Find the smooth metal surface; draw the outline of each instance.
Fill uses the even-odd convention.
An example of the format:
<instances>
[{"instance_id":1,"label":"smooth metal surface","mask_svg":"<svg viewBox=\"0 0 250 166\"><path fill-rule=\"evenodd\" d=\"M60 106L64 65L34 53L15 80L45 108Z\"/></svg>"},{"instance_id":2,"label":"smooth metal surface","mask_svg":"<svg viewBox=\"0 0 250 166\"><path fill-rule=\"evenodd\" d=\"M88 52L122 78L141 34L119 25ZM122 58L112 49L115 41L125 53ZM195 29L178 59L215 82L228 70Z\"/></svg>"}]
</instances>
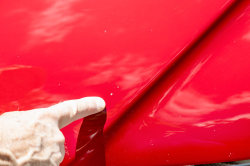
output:
<instances>
[{"instance_id":1,"label":"smooth metal surface","mask_svg":"<svg viewBox=\"0 0 250 166\"><path fill-rule=\"evenodd\" d=\"M188 52L188 55L181 59L171 67L159 81L139 100L138 104L130 108L133 112L126 117L124 117L106 145L106 154L108 165L168 165L217 163L245 159L249 159L250 140L249 124L250 126L250 111L249 60L250 49L249 48L249 30L250 2L246 1L240 4L225 17L211 30L195 48ZM117 155L118 148L120 152Z\"/></svg>"},{"instance_id":2,"label":"smooth metal surface","mask_svg":"<svg viewBox=\"0 0 250 166\"><path fill-rule=\"evenodd\" d=\"M104 131L106 138L105 152L107 165L144 165L191 164L215 161L219 162L233 160L245 159L250 157L246 152L249 148L250 137L247 131L249 124L249 82L248 78L249 44L249 2L243 1L236 5L234 0L178 0L140 1L95 0L89 1L75 0L32 1L28 0L20 1L13 1L1 0L0 5L0 112L46 107L63 100L79 98L86 96L99 96L104 98L107 103L107 121ZM62 166L74 161L76 155L77 140L82 120L78 120L62 130L66 138L66 155ZM194 45L211 27L220 16L230 7L229 13L211 33L202 39L199 45ZM174 61L178 62L175 67L171 67ZM88 160L90 165L94 160Z\"/></svg>"}]
</instances>

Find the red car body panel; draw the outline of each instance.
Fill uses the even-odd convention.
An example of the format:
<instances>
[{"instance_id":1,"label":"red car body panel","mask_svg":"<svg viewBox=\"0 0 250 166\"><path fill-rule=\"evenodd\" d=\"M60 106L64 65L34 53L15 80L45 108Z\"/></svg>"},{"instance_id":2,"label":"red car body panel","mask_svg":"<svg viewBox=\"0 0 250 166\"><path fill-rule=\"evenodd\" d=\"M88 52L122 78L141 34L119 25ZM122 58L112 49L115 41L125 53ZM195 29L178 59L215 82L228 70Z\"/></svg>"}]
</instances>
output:
<instances>
[{"instance_id":1,"label":"red car body panel","mask_svg":"<svg viewBox=\"0 0 250 166\"><path fill-rule=\"evenodd\" d=\"M32 1L28 0L20 1L14 1L0 0L0 7L0 90L0 109L2 113L15 110L26 110L50 106L63 100L79 98L86 96L99 96L105 99L107 106L107 120L103 131L102 127L106 119L105 113L80 120L73 123L62 130L66 138L66 155L62 165L78 165L82 164L97 165L158 165L191 164L230 161L250 158L248 152L250 148L250 136L248 128L250 122L249 65L249 27L250 3L246 1L222 0L172 0L146 1L138 0L134 1L96 0L89 1L75 0ZM92 132L84 132L87 125Z\"/></svg>"}]
</instances>

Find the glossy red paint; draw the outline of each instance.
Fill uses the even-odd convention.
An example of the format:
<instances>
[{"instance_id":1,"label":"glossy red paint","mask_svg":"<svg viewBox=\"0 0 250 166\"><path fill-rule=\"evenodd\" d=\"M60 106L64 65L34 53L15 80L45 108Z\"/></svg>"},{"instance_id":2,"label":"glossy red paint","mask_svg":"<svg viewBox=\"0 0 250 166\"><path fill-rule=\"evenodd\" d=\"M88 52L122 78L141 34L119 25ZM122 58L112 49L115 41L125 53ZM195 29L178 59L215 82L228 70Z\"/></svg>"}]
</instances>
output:
<instances>
[{"instance_id":1,"label":"glossy red paint","mask_svg":"<svg viewBox=\"0 0 250 166\"><path fill-rule=\"evenodd\" d=\"M250 20L250 2L246 1L239 4L229 11L230 13L217 22L195 47L190 50L178 61L166 71L158 81L131 109L131 113L121 120L113 133L113 135L106 144L107 165L168 165L191 164L197 164L217 162L236 161L250 158L249 150L250 148L250 134L249 130L250 122L250 107L249 64ZM119 154L115 153L119 150Z\"/></svg>"},{"instance_id":2,"label":"glossy red paint","mask_svg":"<svg viewBox=\"0 0 250 166\"><path fill-rule=\"evenodd\" d=\"M76 148L76 153L75 160L69 165L95 165L104 166L106 165L105 148L104 141L103 128L106 121L106 110L105 110L100 113L93 115L84 118L83 122L79 131Z\"/></svg>"},{"instance_id":3,"label":"glossy red paint","mask_svg":"<svg viewBox=\"0 0 250 166\"><path fill-rule=\"evenodd\" d=\"M107 165L131 165L182 164L245 159L250 157L246 152L249 148L249 136L244 126L249 125L248 113L248 80L247 76L248 44L248 2L228 0L215 0L205 1L195 0L123 1L107 0L103 1L95 0L89 1L75 0L32 1L28 0L20 1L14 1L1 0L0 5L0 23L5 26L0 26L0 79L1 101L0 110L4 111L23 110L45 107L63 100L78 98L86 96L99 96L104 98L107 103L107 121L104 131L106 138L105 157ZM96 157L104 157L103 150L100 139L102 135L95 137L97 144L77 143L77 139L82 123L80 119L62 130L66 138L66 156L62 165L78 165L80 161L91 165ZM85 152L75 153L76 147L86 145ZM220 24L215 22L228 10ZM85 132L78 140L87 139ZM98 123L96 130L99 131L101 125Z\"/></svg>"}]
</instances>

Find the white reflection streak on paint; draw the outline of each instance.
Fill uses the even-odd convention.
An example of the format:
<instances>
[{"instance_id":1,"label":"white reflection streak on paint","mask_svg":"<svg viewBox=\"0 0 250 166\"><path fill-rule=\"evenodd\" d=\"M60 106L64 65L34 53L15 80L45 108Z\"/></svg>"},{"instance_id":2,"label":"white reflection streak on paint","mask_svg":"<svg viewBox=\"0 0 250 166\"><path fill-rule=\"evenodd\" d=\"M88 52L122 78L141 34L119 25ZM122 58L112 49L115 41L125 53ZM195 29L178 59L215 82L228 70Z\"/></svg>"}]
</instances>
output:
<instances>
[{"instance_id":1,"label":"white reflection streak on paint","mask_svg":"<svg viewBox=\"0 0 250 166\"><path fill-rule=\"evenodd\" d=\"M230 118L224 119L218 119L204 122L200 123L193 124L195 125L193 126L202 127L209 128L214 126L218 124L228 124L228 123L243 119L250 119L250 113L248 113L246 114L238 115Z\"/></svg>"},{"instance_id":2,"label":"white reflection streak on paint","mask_svg":"<svg viewBox=\"0 0 250 166\"><path fill-rule=\"evenodd\" d=\"M202 116L210 113L215 111L229 109L234 106L240 104L250 103L250 92L244 92L240 94L235 95L228 98L222 103L215 103L208 98L210 97L200 94L190 87L184 90L183 87L192 80L197 73L210 57L210 55L205 61L201 62L192 70L179 89L175 93L165 106L164 108L157 110L159 103L157 104L157 108L153 110L150 117L153 117L163 122L174 124L192 124L195 126L203 127L205 126L209 127L215 124L222 123L226 123L244 118L250 119L250 114L241 115L231 118L224 120L218 119L213 121L209 121L202 123L198 123ZM164 99L162 97L161 101Z\"/></svg>"},{"instance_id":3,"label":"white reflection streak on paint","mask_svg":"<svg viewBox=\"0 0 250 166\"><path fill-rule=\"evenodd\" d=\"M224 9L224 7L232 0L228 0L220 9L220 10Z\"/></svg>"},{"instance_id":4,"label":"white reflection streak on paint","mask_svg":"<svg viewBox=\"0 0 250 166\"><path fill-rule=\"evenodd\" d=\"M178 94L174 95L165 107L165 108L161 110L156 113L155 118L160 119L166 122L174 124L181 124L190 123L198 127L211 127L217 124L223 124L245 118L250 119L250 114L238 115L234 117L226 119L218 119L199 123L200 118L204 115L208 114L215 111L229 109L235 105L250 103L250 92L244 92L240 94L233 96L229 98L224 102L218 104L214 103L205 97L200 95L189 89L185 91L179 91Z\"/></svg>"},{"instance_id":5,"label":"white reflection streak on paint","mask_svg":"<svg viewBox=\"0 0 250 166\"><path fill-rule=\"evenodd\" d=\"M83 70L94 71L101 71L94 74L89 78L83 81L84 86L85 85L96 85L101 84L107 82L111 82L115 80L120 80L116 82L119 86L121 90L126 90L131 89L135 87L139 84L144 83L146 79L150 79L149 78L152 74L156 72L156 69L162 64L156 63L158 64L147 64L147 60L135 54L136 55L130 54L129 53L127 54L121 58L113 58L118 56L110 55L112 56L107 56L97 62L89 64L88 66L85 66ZM137 57L136 61L135 62L135 57Z\"/></svg>"},{"instance_id":6,"label":"white reflection streak on paint","mask_svg":"<svg viewBox=\"0 0 250 166\"><path fill-rule=\"evenodd\" d=\"M180 89L181 89L188 83L189 83L198 72L201 68L208 60L212 55L213 54L209 55L204 61L202 61L192 70L187 78L187 80L186 78L182 85Z\"/></svg>"},{"instance_id":7,"label":"white reflection streak on paint","mask_svg":"<svg viewBox=\"0 0 250 166\"><path fill-rule=\"evenodd\" d=\"M93 152L95 150L93 149L91 150L89 150L85 153L89 154Z\"/></svg>"},{"instance_id":8,"label":"white reflection streak on paint","mask_svg":"<svg viewBox=\"0 0 250 166\"><path fill-rule=\"evenodd\" d=\"M157 105L154 106L153 111L149 116L150 117L154 117L155 112L157 111L159 106L164 99L167 95L172 89L176 84L176 83L170 87L164 94L157 104Z\"/></svg>"},{"instance_id":9,"label":"white reflection streak on paint","mask_svg":"<svg viewBox=\"0 0 250 166\"><path fill-rule=\"evenodd\" d=\"M201 127L205 127L207 128L212 127L218 124L225 124L233 122L238 120L245 119L250 119L250 113L245 113L247 114L236 115L236 116L224 119L219 119L207 121L199 123L194 124L194 126ZM246 92L239 95L234 96L225 102L221 105L221 109L225 109L237 104L239 104L250 103L250 92Z\"/></svg>"},{"instance_id":10,"label":"white reflection streak on paint","mask_svg":"<svg viewBox=\"0 0 250 166\"><path fill-rule=\"evenodd\" d=\"M179 105L175 103L175 100L182 91L181 91L183 87L193 79L193 78L198 72L201 68L208 60L211 56L212 54L207 57L207 58L196 65L192 70L179 89L175 94L173 98L171 98L169 103L166 107L166 109L171 109L169 110L176 108L176 110L179 110ZM162 98L159 101L155 107L154 105L154 108L152 112L149 116L150 117L154 117L154 116L157 111L159 106L162 101L172 89L175 85L178 82L175 82L164 94ZM182 98L181 102L183 102L188 101L185 99L184 101ZM185 98L189 98L187 95ZM183 108L180 108L180 110L183 110ZM193 95L192 93L189 95ZM201 103L203 103L202 101ZM161 109L160 111L162 111ZM196 100L196 97L195 98ZM189 104L189 101L188 102Z\"/></svg>"},{"instance_id":11,"label":"white reflection streak on paint","mask_svg":"<svg viewBox=\"0 0 250 166\"><path fill-rule=\"evenodd\" d=\"M82 14L73 12L71 9L72 4L76 2L77 1L71 0L55 0L53 4L49 7L34 16L34 20L31 25L30 30L29 36L30 40L29 39L28 47L41 43L55 42L59 42L62 41L65 36L70 32L72 28L71 24L77 20L78 18L82 16Z\"/></svg>"}]
</instances>

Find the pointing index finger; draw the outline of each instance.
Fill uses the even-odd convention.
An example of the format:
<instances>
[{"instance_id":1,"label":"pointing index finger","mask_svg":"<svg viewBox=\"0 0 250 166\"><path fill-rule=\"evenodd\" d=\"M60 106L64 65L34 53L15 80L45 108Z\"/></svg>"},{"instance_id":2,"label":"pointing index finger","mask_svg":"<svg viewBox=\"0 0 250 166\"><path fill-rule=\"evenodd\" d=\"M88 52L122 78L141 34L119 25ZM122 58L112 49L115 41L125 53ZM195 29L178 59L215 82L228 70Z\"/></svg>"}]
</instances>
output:
<instances>
[{"instance_id":1,"label":"pointing index finger","mask_svg":"<svg viewBox=\"0 0 250 166\"><path fill-rule=\"evenodd\" d=\"M60 129L66 126L74 121L93 114L100 112L104 109L106 105L103 99L98 97L86 97L84 98L75 100L71 100L65 101L56 105L49 107L48 110L47 110L50 115L58 121L58 124Z\"/></svg>"}]
</instances>

